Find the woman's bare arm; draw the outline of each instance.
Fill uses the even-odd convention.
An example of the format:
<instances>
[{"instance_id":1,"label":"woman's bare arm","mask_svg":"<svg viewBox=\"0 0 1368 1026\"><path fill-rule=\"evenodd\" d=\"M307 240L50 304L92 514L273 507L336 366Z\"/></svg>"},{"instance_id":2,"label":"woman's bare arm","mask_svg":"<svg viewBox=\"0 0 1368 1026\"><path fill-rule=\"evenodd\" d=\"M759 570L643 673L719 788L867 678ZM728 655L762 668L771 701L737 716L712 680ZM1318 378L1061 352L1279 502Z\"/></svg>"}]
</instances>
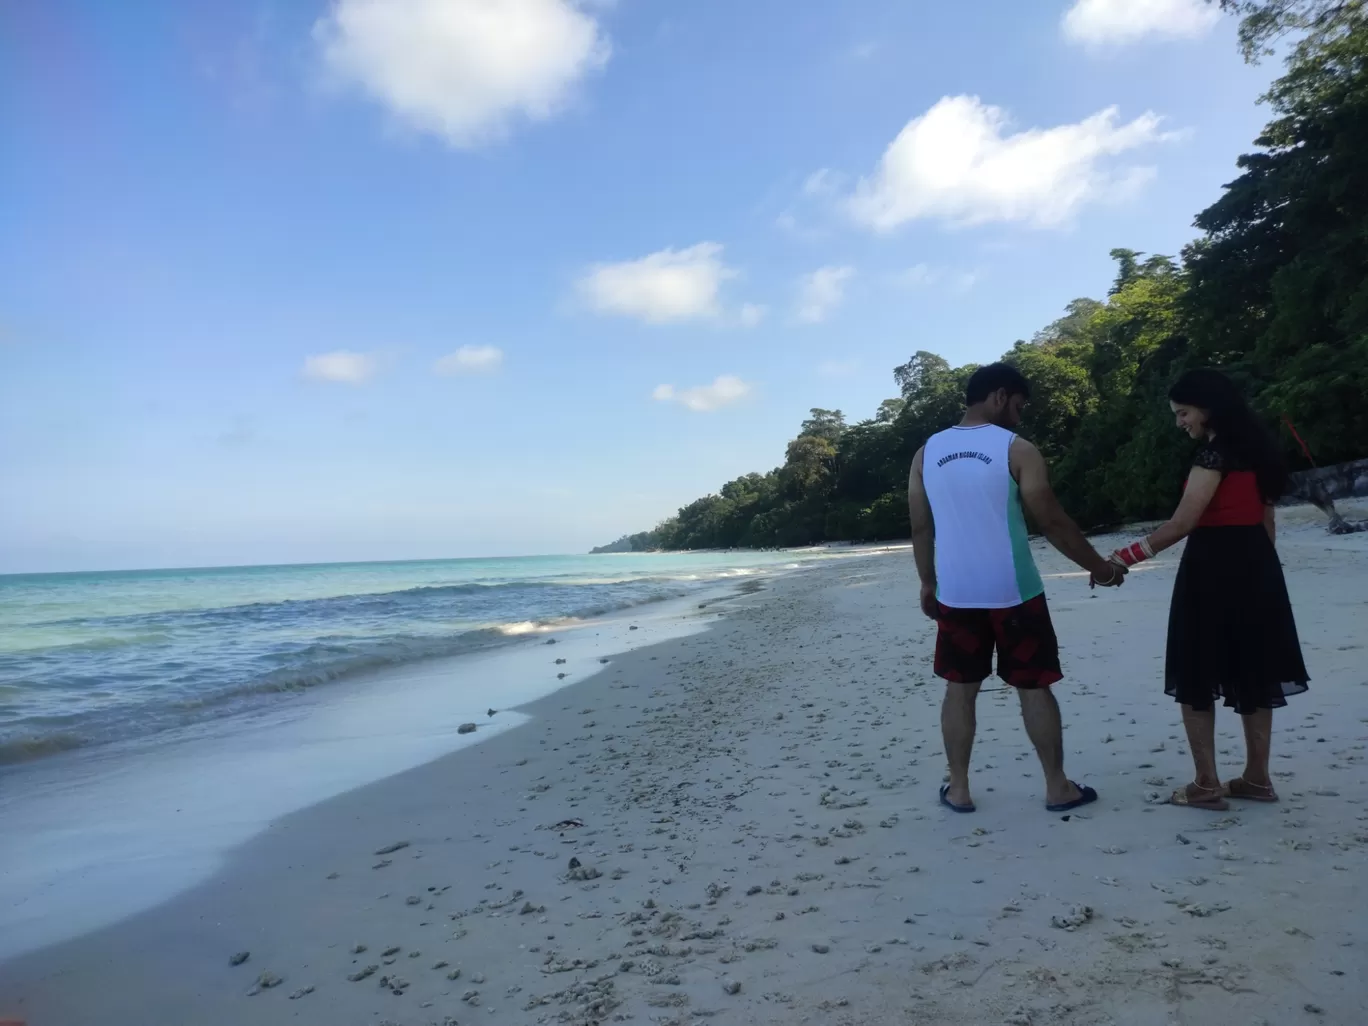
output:
<instances>
[{"instance_id":1,"label":"woman's bare arm","mask_svg":"<svg viewBox=\"0 0 1368 1026\"><path fill-rule=\"evenodd\" d=\"M1173 516L1147 538L1150 548L1156 553L1173 546L1186 537L1194 530L1221 483L1222 474L1218 471L1195 466L1191 471L1183 497Z\"/></svg>"}]
</instances>

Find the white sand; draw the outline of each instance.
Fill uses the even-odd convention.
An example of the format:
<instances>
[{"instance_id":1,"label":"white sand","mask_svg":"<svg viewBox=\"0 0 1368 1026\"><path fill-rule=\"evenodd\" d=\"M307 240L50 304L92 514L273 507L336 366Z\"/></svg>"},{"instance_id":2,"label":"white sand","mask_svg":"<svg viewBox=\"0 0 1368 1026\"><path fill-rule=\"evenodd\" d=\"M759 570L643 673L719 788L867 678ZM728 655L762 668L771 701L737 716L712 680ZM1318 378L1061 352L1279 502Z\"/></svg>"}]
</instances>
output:
<instances>
[{"instance_id":1,"label":"white sand","mask_svg":"<svg viewBox=\"0 0 1368 1026\"><path fill-rule=\"evenodd\" d=\"M237 851L213 879L147 913L0 966L0 1015L20 1013L34 1026L507 1023L1025 1024L1356 1024L1368 1022L1368 928L1360 896L1368 866L1368 662L1368 536L1328 538L1310 511L1290 511L1281 546L1313 685L1275 719L1274 754L1281 805L1241 805L1222 815L1147 803L1147 792L1167 793L1191 776L1175 705L1162 695L1160 668L1174 553L1137 572L1119 592L1093 592L1055 556L1039 550L1065 658L1064 707L1071 777L1099 788L1101 802L1068 818L1045 813L1037 767L1010 694L992 682L980 701L974 816L956 816L935 804L943 770L929 624L915 611L916 579L909 551L826 565L701 612L714 628L613 659L600 674L522 709L533 721L460 752L288 816ZM1239 772L1238 721L1220 717L1224 768ZM263 972L283 982L248 997ZM599 876L573 880L571 857Z\"/></svg>"}]
</instances>

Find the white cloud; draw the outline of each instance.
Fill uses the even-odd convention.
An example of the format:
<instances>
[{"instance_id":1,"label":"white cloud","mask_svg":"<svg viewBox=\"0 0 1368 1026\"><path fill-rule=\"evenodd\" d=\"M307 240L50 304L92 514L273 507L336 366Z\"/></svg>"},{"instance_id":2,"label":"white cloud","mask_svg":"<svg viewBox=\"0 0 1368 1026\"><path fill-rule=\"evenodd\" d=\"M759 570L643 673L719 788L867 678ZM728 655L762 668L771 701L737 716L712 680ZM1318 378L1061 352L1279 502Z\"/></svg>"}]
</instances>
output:
<instances>
[{"instance_id":1,"label":"white cloud","mask_svg":"<svg viewBox=\"0 0 1368 1026\"><path fill-rule=\"evenodd\" d=\"M359 385L370 379L377 371L377 361L372 355L344 350L307 356L303 368L304 377L314 380Z\"/></svg>"},{"instance_id":2,"label":"white cloud","mask_svg":"<svg viewBox=\"0 0 1368 1026\"><path fill-rule=\"evenodd\" d=\"M578 291L592 309L599 313L632 317L654 324L718 316L718 298L722 281L736 274L722 263L722 245L710 242L703 242L681 250L665 249L636 260L592 266L578 283Z\"/></svg>"},{"instance_id":3,"label":"white cloud","mask_svg":"<svg viewBox=\"0 0 1368 1026\"><path fill-rule=\"evenodd\" d=\"M1118 124L1118 109L1111 106L1077 123L1009 134L1007 113L972 96L944 97L924 114L908 122L885 151L873 176L861 179L846 205L856 221L876 231L889 231L916 219L938 219L962 226L993 222L1024 222L1041 228L1063 225L1086 204L1115 199L1135 190L1138 168L1107 168L1106 159L1174 136L1159 132L1160 118L1149 111L1129 123Z\"/></svg>"},{"instance_id":4,"label":"white cloud","mask_svg":"<svg viewBox=\"0 0 1368 1026\"><path fill-rule=\"evenodd\" d=\"M803 195L809 197L818 197L834 194L840 187L843 176L824 168L814 172L805 179L802 188Z\"/></svg>"},{"instance_id":5,"label":"white cloud","mask_svg":"<svg viewBox=\"0 0 1368 1026\"><path fill-rule=\"evenodd\" d=\"M1207 33L1220 21L1222 14L1218 5L1210 0L1077 0L1064 16L1062 26L1065 37L1071 42L1090 46L1123 45L1133 43L1150 36L1173 39L1197 38Z\"/></svg>"},{"instance_id":6,"label":"white cloud","mask_svg":"<svg viewBox=\"0 0 1368 1026\"><path fill-rule=\"evenodd\" d=\"M829 313L843 301L846 283L856 274L853 267L829 265L818 269L803 277L800 288L800 297L797 315L799 320L808 323L816 323L825 320Z\"/></svg>"},{"instance_id":7,"label":"white cloud","mask_svg":"<svg viewBox=\"0 0 1368 1026\"><path fill-rule=\"evenodd\" d=\"M652 396L656 401L677 403L694 412L711 412L740 401L751 393L752 387L735 376L723 375L716 378L713 383L684 389L676 389L673 385L663 384L653 390Z\"/></svg>"},{"instance_id":8,"label":"white cloud","mask_svg":"<svg viewBox=\"0 0 1368 1026\"><path fill-rule=\"evenodd\" d=\"M587 74L604 66L611 50L596 19L570 0L336 0L328 12L315 23L313 33L326 67L339 81L360 87L408 126L439 136L455 147L472 147L502 136L516 117L535 121L550 118L567 103L576 84Z\"/></svg>"},{"instance_id":9,"label":"white cloud","mask_svg":"<svg viewBox=\"0 0 1368 1026\"><path fill-rule=\"evenodd\" d=\"M827 234L826 229L819 227L814 227L809 223L812 219L808 211L804 211L804 216L802 220L790 209L782 212L775 217L775 226L782 232L796 240L809 243L822 240ZM830 206L830 197L827 197L827 205Z\"/></svg>"},{"instance_id":10,"label":"white cloud","mask_svg":"<svg viewBox=\"0 0 1368 1026\"><path fill-rule=\"evenodd\" d=\"M498 348L491 346L464 346L454 352L438 359L433 366L434 373L443 376L451 376L495 371L502 363L504 353Z\"/></svg>"},{"instance_id":11,"label":"white cloud","mask_svg":"<svg viewBox=\"0 0 1368 1026\"><path fill-rule=\"evenodd\" d=\"M748 328L758 326L767 314L767 307L759 304L747 303L741 307L738 315L741 326Z\"/></svg>"}]
</instances>

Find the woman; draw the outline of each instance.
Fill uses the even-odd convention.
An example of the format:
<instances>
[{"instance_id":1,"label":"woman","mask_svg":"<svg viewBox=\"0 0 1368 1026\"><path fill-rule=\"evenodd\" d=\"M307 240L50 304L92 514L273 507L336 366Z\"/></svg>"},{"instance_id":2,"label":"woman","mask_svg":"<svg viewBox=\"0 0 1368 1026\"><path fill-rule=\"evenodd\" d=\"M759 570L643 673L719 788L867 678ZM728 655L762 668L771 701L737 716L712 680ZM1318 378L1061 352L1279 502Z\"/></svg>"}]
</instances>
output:
<instances>
[{"instance_id":1,"label":"woman","mask_svg":"<svg viewBox=\"0 0 1368 1026\"><path fill-rule=\"evenodd\" d=\"M1172 804L1223 811L1229 798L1266 802L1278 801L1269 773L1272 709L1286 706L1286 696L1306 692L1308 680L1280 562L1275 551L1274 505L1286 486L1286 471L1274 443L1233 383L1218 371L1206 369L1186 372L1169 391L1170 405L1179 428L1201 443L1186 482L1183 497L1172 518L1147 537L1113 553L1114 561L1129 567L1188 538L1175 581L1168 628L1165 691L1179 702L1196 772L1194 782L1173 793ZM1218 698L1242 717L1247 749L1245 772L1222 786L1216 764L1214 703Z\"/></svg>"}]
</instances>

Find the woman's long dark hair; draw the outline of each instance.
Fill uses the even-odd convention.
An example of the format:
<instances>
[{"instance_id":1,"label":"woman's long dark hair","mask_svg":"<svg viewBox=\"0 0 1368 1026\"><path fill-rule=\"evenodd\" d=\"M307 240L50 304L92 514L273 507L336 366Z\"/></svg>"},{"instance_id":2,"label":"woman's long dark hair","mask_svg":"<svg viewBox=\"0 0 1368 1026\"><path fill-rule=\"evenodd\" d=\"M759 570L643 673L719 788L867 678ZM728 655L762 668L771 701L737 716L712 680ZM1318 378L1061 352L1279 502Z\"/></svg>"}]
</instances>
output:
<instances>
[{"instance_id":1,"label":"woman's long dark hair","mask_svg":"<svg viewBox=\"0 0 1368 1026\"><path fill-rule=\"evenodd\" d=\"M1185 372L1170 389L1169 398L1174 403L1198 408L1206 412L1208 429L1213 433L1215 446L1236 464L1255 472L1261 497L1270 504L1281 498L1287 486L1287 471L1285 463L1271 435L1251 409L1239 389L1225 374L1213 369L1198 369Z\"/></svg>"}]
</instances>

